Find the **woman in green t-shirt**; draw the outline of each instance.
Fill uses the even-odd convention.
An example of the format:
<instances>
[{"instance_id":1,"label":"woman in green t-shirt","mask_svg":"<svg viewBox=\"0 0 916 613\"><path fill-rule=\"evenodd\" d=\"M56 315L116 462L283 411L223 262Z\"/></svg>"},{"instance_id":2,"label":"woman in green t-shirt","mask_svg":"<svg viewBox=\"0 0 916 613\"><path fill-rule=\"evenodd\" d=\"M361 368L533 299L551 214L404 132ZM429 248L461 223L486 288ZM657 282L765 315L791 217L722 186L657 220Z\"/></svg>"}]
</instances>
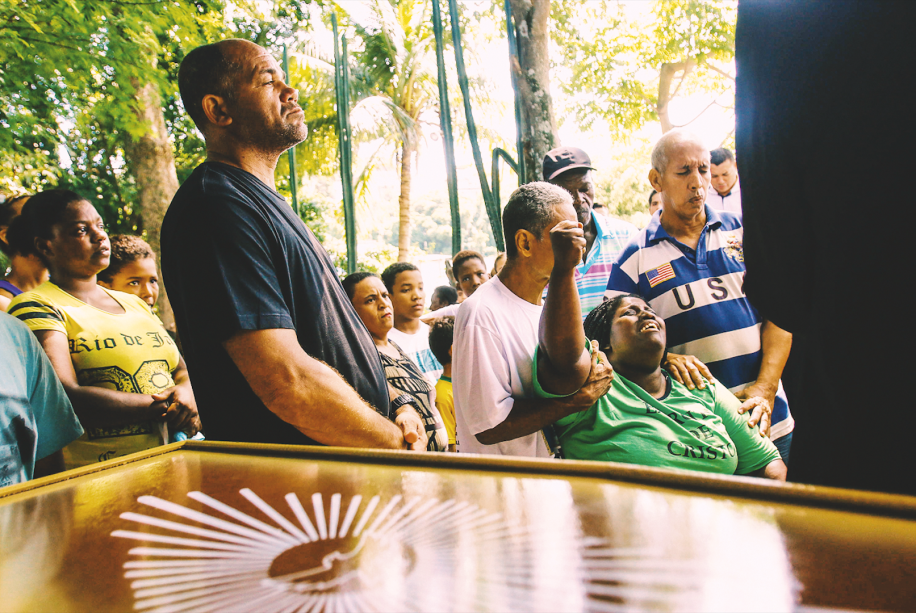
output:
<instances>
[{"instance_id":1,"label":"woman in green t-shirt","mask_svg":"<svg viewBox=\"0 0 916 613\"><path fill-rule=\"evenodd\" d=\"M785 481L786 468L773 444L761 434L757 426L749 427L748 416L736 412L741 402L729 391L713 380L702 388L690 390L669 376L661 367L666 345L666 324L641 297L626 294L603 303L589 314L584 324L584 333L606 354L615 374L611 390L589 409L561 418L554 426L566 458L600 460L728 474L754 475ZM536 359L538 371L553 367L547 358ZM542 327L559 326L561 322L542 317ZM551 338L548 329L538 353L550 351L544 340ZM552 379L545 372L539 383ZM550 396L550 389L540 392ZM564 334L567 340L574 337Z\"/></svg>"}]
</instances>

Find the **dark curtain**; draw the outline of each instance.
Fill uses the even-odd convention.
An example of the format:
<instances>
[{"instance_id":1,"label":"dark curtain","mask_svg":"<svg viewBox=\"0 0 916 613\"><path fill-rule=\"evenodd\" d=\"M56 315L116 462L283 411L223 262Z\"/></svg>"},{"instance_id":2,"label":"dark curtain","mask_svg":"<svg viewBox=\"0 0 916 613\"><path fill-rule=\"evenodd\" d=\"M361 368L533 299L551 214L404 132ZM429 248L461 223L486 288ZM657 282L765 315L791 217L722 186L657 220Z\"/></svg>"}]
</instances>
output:
<instances>
[{"instance_id":1,"label":"dark curtain","mask_svg":"<svg viewBox=\"0 0 916 613\"><path fill-rule=\"evenodd\" d=\"M914 137L912 81L916 70L916 3L881 0L815 2L740 0L737 31L737 157L740 170L745 227L746 294L765 317L796 335L794 384L802 388L790 401L796 421L789 480L916 495L916 427L913 293L913 208L916 204L916 141Z\"/></svg>"}]
</instances>

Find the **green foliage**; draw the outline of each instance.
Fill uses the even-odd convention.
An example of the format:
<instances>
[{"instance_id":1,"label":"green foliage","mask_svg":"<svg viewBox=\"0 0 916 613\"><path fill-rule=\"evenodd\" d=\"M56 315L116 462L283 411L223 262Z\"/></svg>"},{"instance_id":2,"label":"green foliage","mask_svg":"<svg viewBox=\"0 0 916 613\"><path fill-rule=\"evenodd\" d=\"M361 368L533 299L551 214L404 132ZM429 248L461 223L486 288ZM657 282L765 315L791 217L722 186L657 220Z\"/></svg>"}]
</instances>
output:
<instances>
[{"instance_id":1,"label":"green foliage","mask_svg":"<svg viewBox=\"0 0 916 613\"><path fill-rule=\"evenodd\" d=\"M135 182L122 148L127 140L143 135L147 127L138 118L134 93L139 86L152 81L162 94L166 125L173 142L177 177L182 182L205 157L204 142L180 103L177 87L177 69L186 52L202 44L230 37L249 38L273 50L308 29L312 0L273 3L266 14L260 12L261 3L239 0L228 6L223 0L183 0L138 2L119 0L0 0L0 187L10 191L21 189L36 191L58 186L73 189L93 202L114 232L142 232ZM316 161L301 155L304 168Z\"/></svg>"},{"instance_id":2,"label":"green foliage","mask_svg":"<svg viewBox=\"0 0 916 613\"><path fill-rule=\"evenodd\" d=\"M412 209L414 221L412 236L412 242L426 253L439 253L446 254L451 252L451 219L447 194L440 193L431 198L417 198L413 204Z\"/></svg>"},{"instance_id":3,"label":"green foliage","mask_svg":"<svg viewBox=\"0 0 916 613\"><path fill-rule=\"evenodd\" d=\"M419 116L435 104L435 81L431 77L410 62L426 61L423 45L432 44L424 2L412 0L393 3L386 0L377 0L357 17L348 11L353 5L342 3L320 12L312 11L309 27L317 26L315 17L320 14L329 23L331 10L336 11L350 46L351 99L355 108L354 145L363 142L377 141L376 154L363 161L363 168L355 168L357 201L367 207L369 181L379 159L378 154L384 149L390 152L399 147L405 137L419 141ZM325 32L305 40L294 40L290 47L290 84L297 88L309 131L308 139L296 147L297 174L304 182L322 182L319 177L336 177L339 172L339 163L332 38ZM343 224L339 203L314 200L313 195L304 197L314 208L313 222L318 225L321 212L327 208L338 212L339 222ZM282 194L288 193L288 157L282 155L277 170L277 185ZM248 25L248 30L256 40L261 37L257 29Z\"/></svg>"},{"instance_id":4,"label":"green foliage","mask_svg":"<svg viewBox=\"0 0 916 613\"><path fill-rule=\"evenodd\" d=\"M148 128L139 118L135 96L137 88L152 81L163 94L180 161L200 147L183 147L193 129L174 129L180 124L175 75L183 52L218 36L222 26L223 3L219 0L183 0L167 2L148 2L52 0L30 1L0 0L0 180L9 188L21 188L32 192L53 187L68 187L92 200L114 232L141 232L136 189L129 165L123 156L123 143L143 135Z\"/></svg>"},{"instance_id":5,"label":"green foliage","mask_svg":"<svg viewBox=\"0 0 916 613\"><path fill-rule=\"evenodd\" d=\"M415 223L412 242L426 253L451 255L451 221L447 195L444 189L440 192L426 195L417 199L413 206ZM461 228L463 248L476 250L487 255L495 254L496 250L495 244L483 204L482 198L478 193L475 198L465 198L462 202Z\"/></svg>"},{"instance_id":6,"label":"green foliage","mask_svg":"<svg viewBox=\"0 0 916 613\"><path fill-rule=\"evenodd\" d=\"M173 92L174 86L166 77L167 71L157 70L157 64L177 61L175 49L203 42L205 29L219 26L223 4L214 0L127 3L115 0L97 0L77 3L73 0L53 0L31 1L1 0L0 12L0 63L4 67L0 90L0 105L4 130L0 137L0 151L49 155L64 138L62 123L75 120L78 114L100 106L119 128L134 136L141 136L146 128L133 111L133 97L138 86L152 81L165 93Z\"/></svg>"},{"instance_id":7,"label":"green foliage","mask_svg":"<svg viewBox=\"0 0 916 613\"><path fill-rule=\"evenodd\" d=\"M624 6L613 0L572 0L552 5L552 35L562 54L555 62L555 68L564 78L557 79L563 92L569 96L572 111L583 129L591 129L599 119L607 123L617 136L627 136L649 122L657 121L659 71L663 63L693 61L697 68L687 75L676 91L683 94L699 91L721 91L727 87L727 79L715 69L715 62L727 63L733 59L737 2L733 0L655 0L649 13L642 15L637 11L630 15Z\"/></svg>"},{"instance_id":8,"label":"green foliage","mask_svg":"<svg viewBox=\"0 0 916 613\"><path fill-rule=\"evenodd\" d=\"M655 50L643 49L645 61L651 65L663 62L675 62L687 59L695 59L700 65L709 59L728 61L734 57L736 12L737 7L736 3L723 0L666 0L655 2L655 20L652 38L656 41Z\"/></svg>"},{"instance_id":9,"label":"green foliage","mask_svg":"<svg viewBox=\"0 0 916 613\"><path fill-rule=\"evenodd\" d=\"M385 268L397 260L397 250L389 245L365 249L359 248L357 261L356 272L369 272L380 275ZM347 276L347 255L345 245L343 249L327 248L341 279Z\"/></svg>"},{"instance_id":10,"label":"green foliage","mask_svg":"<svg viewBox=\"0 0 916 613\"><path fill-rule=\"evenodd\" d=\"M312 7L321 5L323 0L288 0L281 2L235 2L232 8L231 29L235 37L249 40L268 49L277 49L294 41L300 33L307 32L311 29Z\"/></svg>"},{"instance_id":11,"label":"green foliage","mask_svg":"<svg viewBox=\"0 0 916 613\"><path fill-rule=\"evenodd\" d=\"M61 186L79 191L93 201L114 232L142 232L136 186L123 144L144 131L134 107L134 87L153 81L159 88L180 182L205 158L204 142L182 107L177 93L177 68L185 53L198 45L233 36L250 39L270 49L279 59L283 43L290 46L290 82L299 90L310 137L296 148L301 218L334 250L342 224L339 202L329 184L339 185L332 54L320 32L334 10L351 45L351 82L356 142L373 144L374 155L360 154L361 222L361 237L397 243L396 194L368 194L372 168L393 172L390 164L405 136L440 156L440 141L424 142L424 134L438 134L436 74L429 2L425 0L372 0L357 7L353 2L222 0L0 0L0 190L7 192ZM734 53L735 0L661 0L644 9L612 0L566 0L552 3L554 51L553 81L570 101L561 111L576 117L582 130L610 128L621 144L601 166L597 197L619 216L640 223L649 189L644 175L649 146L628 136L657 118L659 66L665 62L694 61L698 67L680 84L679 93L724 89L731 84L711 67L728 65ZM485 68L493 39L505 42L502 1L459 4L472 97L484 151L498 145L514 152L514 131L490 119L511 116L511 101L497 100ZM413 242L427 252L450 252L450 214L444 185L439 193L418 196L412 206ZM463 246L492 254L495 249L474 177L473 188L461 192ZM461 146L467 134L453 62L448 65L455 136ZM359 265L370 270L396 258L368 240ZM284 154L277 167L277 190L289 197L288 158ZM515 187L514 174L503 173L503 188Z\"/></svg>"},{"instance_id":12,"label":"green foliage","mask_svg":"<svg viewBox=\"0 0 916 613\"><path fill-rule=\"evenodd\" d=\"M610 159L602 160L600 176L596 186L596 202L602 202L607 208L609 213L643 228L648 221L648 196L652 189L647 179L650 166L649 162L652 145L648 140L633 139L629 146L619 148Z\"/></svg>"},{"instance_id":13,"label":"green foliage","mask_svg":"<svg viewBox=\"0 0 916 613\"><path fill-rule=\"evenodd\" d=\"M360 39L352 52L353 62L351 72L354 88L352 94L355 105L376 116L377 123L387 128L381 135L390 142L401 146L406 140L417 145L422 138L421 121L423 114L438 108L434 43L427 2L423 0L372 0L369 18L360 23L351 13L346 17ZM379 133L369 128L369 137Z\"/></svg>"},{"instance_id":14,"label":"green foliage","mask_svg":"<svg viewBox=\"0 0 916 613\"><path fill-rule=\"evenodd\" d=\"M305 114L304 118L309 131L307 140L296 147L297 171L301 177L305 174L332 175L339 171L337 124L333 70L333 62L329 63L302 55L290 56L290 84L299 90L299 100Z\"/></svg>"},{"instance_id":15,"label":"green foliage","mask_svg":"<svg viewBox=\"0 0 916 613\"><path fill-rule=\"evenodd\" d=\"M417 195L412 205L414 225L412 237L413 249L419 253L451 255L451 225L450 212L446 191L443 189L435 192ZM472 185L470 191L473 196L464 198L461 203L461 227L463 248L476 250L489 256L496 253L495 245L480 193L473 190ZM374 211L374 227L361 232L361 245L363 240L370 244L397 244L398 224L397 212L393 207L385 214L380 211ZM397 253L388 263L395 261Z\"/></svg>"}]
</instances>

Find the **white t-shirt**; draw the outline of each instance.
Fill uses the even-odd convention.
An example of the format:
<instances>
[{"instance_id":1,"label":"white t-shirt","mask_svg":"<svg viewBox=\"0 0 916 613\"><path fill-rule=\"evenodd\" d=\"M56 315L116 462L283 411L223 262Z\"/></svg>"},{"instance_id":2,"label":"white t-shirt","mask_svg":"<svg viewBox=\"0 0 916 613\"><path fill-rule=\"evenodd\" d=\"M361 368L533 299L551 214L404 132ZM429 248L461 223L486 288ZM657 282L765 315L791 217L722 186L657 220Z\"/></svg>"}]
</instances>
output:
<instances>
[{"instance_id":1,"label":"white t-shirt","mask_svg":"<svg viewBox=\"0 0 916 613\"><path fill-rule=\"evenodd\" d=\"M493 278L476 290L474 294L462 303L455 326L453 350L453 387L459 452L469 453L537 457L551 457L541 432L493 445L484 445L478 442L475 435L497 426L507 418L514 404L513 398L535 398L532 380L534 351L538 344L538 326L543 307L529 303L516 295L497 278Z\"/></svg>"},{"instance_id":2,"label":"white t-shirt","mask_svg":"<svg viewBox=\"0 0 916 613\"><path fill-rule=\"evenodd\" d=\"M459 307L461 306L461 303L456 303L454 304L448 305L437 310L431 312L427 314L433 316L433 318L437 318L447 316L457 316Z\"/></svg>"},{"instance_id":3,"label":"white t-shirt","mask_svg":"<svg viewBox=\"0 0 916 613\"><path fill-rule=\"evenodd\" d=\"M395 342L408 357L414 361L427 379L434 384L437 382L443 370L442 366L436 359L429 346L429 337L430 327L421 321L418 331L412 335L393 328L388 332L388 339Z\"/></svg>"},{"instance_id":4,"label":"white t-shirt","mask_svg":"<svg viewBox=\"0 0 916 613\"><path fill-rule=\"evenodd\" d=\"M706 203L712 208L718 210L732 212L742 215L742 208L740 190L740 179L734 185L727 196L721 196L712 185L709 186Z\"/></svg>"},{"instance_id":5,"label":"white t-shirt","mask_svg":"<svg viewBox=\"0 0 916 613\"><path fill-rule=\"evenodd\" d=\"M431 311L426 313L421 317L421 321L429 326L437 319L441 317L450 316L457 317L458 310L462 303L456 303L441 308L435 311Z\"/></svg>"}]
</instances>

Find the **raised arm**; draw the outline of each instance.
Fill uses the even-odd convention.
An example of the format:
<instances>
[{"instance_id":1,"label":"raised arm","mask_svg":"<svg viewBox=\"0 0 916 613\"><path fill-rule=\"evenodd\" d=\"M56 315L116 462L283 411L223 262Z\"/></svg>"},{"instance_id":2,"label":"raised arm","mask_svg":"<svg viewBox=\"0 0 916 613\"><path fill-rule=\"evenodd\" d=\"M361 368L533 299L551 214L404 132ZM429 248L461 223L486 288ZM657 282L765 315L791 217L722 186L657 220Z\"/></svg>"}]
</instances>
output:
<instances>
[{"instance_id":1,"label":"raised arm","mask_svg":"<svg viewBox=\"0 0 916 613\"><path fill-rule=\"evenodd\" d=\"M585 348L585 336L582 324L580 302L574 275L575 269L581 261L586 243L581 223L563 220L549 231L554 255L554 264L550 278L547 300L539 324L538 379L542 389L551 394L564 395L575 393L587 379L591 366L590 354Z\"/></svg>"},{"instance_id":2,"label":"raised arm","mask_svg":"<svg viewBox=\"0 0 916 613\"><path fill-rule=\"evenodd\" d=\"M294 329L266 329L239 332L224 342L223 346L254 392L269 410L310 438L326 445L392 449L406 449L405 433L396 425L378 413L360 397L354 389L330 366L308 355L299 344Z\"/></svg>"}]
</instances>

